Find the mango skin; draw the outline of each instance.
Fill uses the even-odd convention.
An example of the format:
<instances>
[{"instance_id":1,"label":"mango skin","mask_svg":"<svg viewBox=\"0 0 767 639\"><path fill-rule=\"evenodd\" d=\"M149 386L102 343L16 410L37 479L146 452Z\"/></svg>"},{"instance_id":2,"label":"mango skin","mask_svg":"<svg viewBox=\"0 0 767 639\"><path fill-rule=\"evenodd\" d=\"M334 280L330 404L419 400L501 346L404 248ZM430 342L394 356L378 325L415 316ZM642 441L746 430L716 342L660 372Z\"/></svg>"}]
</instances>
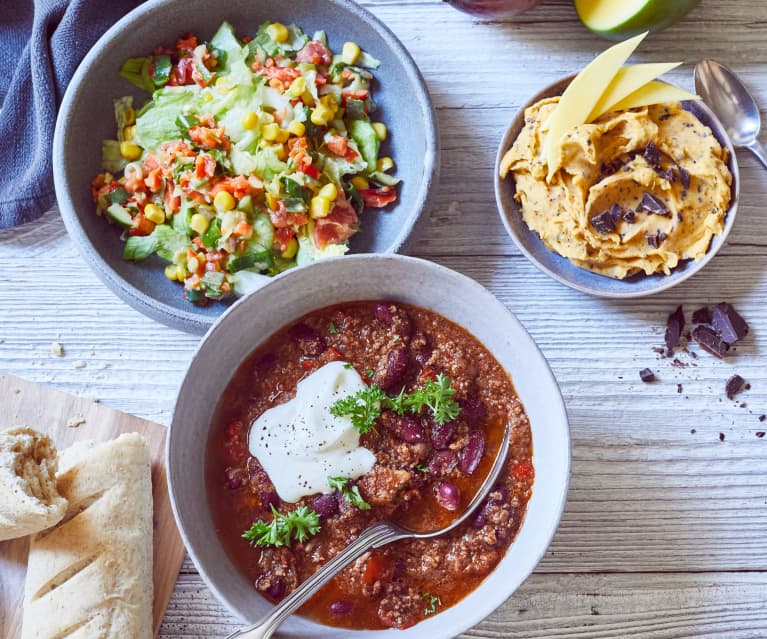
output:
<instances>
[{"instance_id":1,"label":"mango skin","mask_svg":"<svg viewBox=\"0 0 767 639\"><path fill-rule=\"evenodd\" d=\"M575 9L581 21L590 31L607 39L615 41L624 40L647 31L655 32L660 31L679 21L696 6L699 4L700 0L652 0L638 13L622 24L610 30L599 30L591 28L584 20L579 5L583 5L581 0L574 0Z\"/></svg>"}]
</instances>

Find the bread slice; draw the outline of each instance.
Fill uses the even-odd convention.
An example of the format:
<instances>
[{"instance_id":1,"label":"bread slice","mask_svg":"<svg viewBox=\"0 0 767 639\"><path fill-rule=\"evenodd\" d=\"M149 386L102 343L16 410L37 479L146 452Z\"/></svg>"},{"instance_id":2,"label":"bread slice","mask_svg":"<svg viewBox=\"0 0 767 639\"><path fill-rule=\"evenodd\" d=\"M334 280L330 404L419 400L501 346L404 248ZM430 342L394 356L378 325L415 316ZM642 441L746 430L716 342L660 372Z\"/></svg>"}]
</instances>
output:
<instances>
[{"instance_id":1,"label":"bread slice","mask_svg":"<svg viewBox=\"0 0 767 639\"><path fill-rule=\"evenodd\" d=\"M56 450L50 438L29 428L18 427L0 431L0 541L30 535L55 525L64 515L68 502L58 492L56 486L57 456Z\"/></svg>"},{"instance_id":2,"label":"bread slice","mask_svg":"<svg viewBox=\"0 0 767 639\"><path fill-rule=\"evenodd\" d=\"M152 639L152 494L149 450L143 437L131 432L109 442L81 442L61 452L58 488L70 502L65 517L58 526L33 538L31 542L25 588L22 639Z\"/></svg>"}]
</instances>

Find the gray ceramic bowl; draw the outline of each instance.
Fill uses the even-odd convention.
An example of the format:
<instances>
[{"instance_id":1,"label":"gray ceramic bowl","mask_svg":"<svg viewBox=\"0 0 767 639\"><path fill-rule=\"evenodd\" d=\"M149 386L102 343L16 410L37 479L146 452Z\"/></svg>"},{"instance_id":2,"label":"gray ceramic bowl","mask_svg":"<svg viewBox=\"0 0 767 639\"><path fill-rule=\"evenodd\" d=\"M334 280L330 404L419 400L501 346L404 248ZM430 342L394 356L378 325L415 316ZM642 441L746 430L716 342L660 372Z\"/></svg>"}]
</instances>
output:
<instances>
[{"instance_id":1,"label":"gray ceramic bowl","mask_svg":"<svg viewBox=\"0 0 767 639\"><path fill-rule=\"evenodd\" d=\"M539 100L561 94L575 76L570 76L545 88L520 109L504 135L497 154L494 177L497 206L506 229L518 247L538 268L560 282L579 291L606 298L628 298L645 296L669 289L694 275L710 261L725 242L734 223L737 207L740 181L736 156L731 142L722 125L710 109L701 101L683 102L684 108L694 114L704 124L710 128L722 146L728 150L729 156L728 166L733 176L731 200L722 234L713 238L707 254L698 261L688 260L681 262L670 275L656 274L649 276L639 274L620 280L597 274L577 266L565 258L548 249L537 234L528 228L522 217L519 205L514 198L515 186L513 178L500 179L499 172L501 159L517 138L524 125L524 111Z\"/></svg>"},{"instance_id":2,"label":"gray ceramic bowl","mask_svg":"<svg viewBox=\"0 0 767 639\"><path fill-rule=\"evenodd\" d=\"M532 571L544 553L556 529L564 505L569 477L570 454L568 420L559 388L542 354L516 318L481 285L461 274L423 260L394 255L358 255L324 261L310 267L288 271L234 305L209 331L191 362L179 393L167 443L167 466L170 495L177 522L188 551L204 580L221 601L243 621L255 622L271 608L233 564L218 539L211 518L204 481L205 449L216 405L237 366L271 334L310 311L336 303L358 300L395 300L419 305L437 312L466 328L488 348L510 375L531 421L536 479L523 525L503 560L475 591L455 606L406 630L352 631L324 626L295 615L283 625L280 636L322 638L341 637L361 639L368 637L408 639L422 638L439 639L455 636L479 622L505 601Z\"/></svg>"},{"instance_id":3,"label":"gray ceramic bowl","mask_svg":"<svg viewBox=\"0 0 767 639\"><path fill-rule=\"evenodd\" d=\"M172 327L202 334L226 308L221 302L199 309L183 299L179 285L164 278L161 259L155 257L141 263L123 261L118 229L97 216L90 194L90 181L100 172L101 140L115 137L112 99L131 94L140 105L147 97L116 73L126 58L149 53L155 45L172 45L182 33L190 31L209 39L224 19L230 22L241 35L254 34L259 24L269 19L297 24L309 32L326 29L332 49L338 51L346 40L354 40L382 62L373 95L380 109L378 113L392 133L382 149L395 160L397 176L403 178L397 203L389 209L365 211L363 230L351 240L351 252L395 252L401 249L421 214L428 209L439 166L439 145L433 108L423 79L407 50L385 25L363 8L348 0L226 0L154 0L140 6L115 24L93 47L77 70L64 97L57 122L53 150L54 177L58 202L67 230L98 277L122 299L141 312Z\"/></svg>"}]
</instances>

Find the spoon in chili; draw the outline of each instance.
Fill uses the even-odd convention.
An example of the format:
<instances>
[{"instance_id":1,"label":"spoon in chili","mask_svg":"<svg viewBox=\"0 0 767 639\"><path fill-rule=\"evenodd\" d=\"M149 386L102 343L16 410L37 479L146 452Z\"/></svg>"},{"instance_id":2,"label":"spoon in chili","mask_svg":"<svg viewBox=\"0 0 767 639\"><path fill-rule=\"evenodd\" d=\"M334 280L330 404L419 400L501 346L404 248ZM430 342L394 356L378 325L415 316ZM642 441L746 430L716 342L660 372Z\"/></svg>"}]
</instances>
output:
<instances>
[{"instance_id":1,"label":"spoon in chili","mask_svg":"<svg viewBox=\"0 0 767 639\"><path fill-rule=\"evenodd\" d=\"M377 523L364 530L359 537L334 557L276 606L269 614L256 624L236 631L229 635L227 639L268 639L291 614L310 599L319 589L348 565L370 550L404 539L430 539L446 534L464 523L491 492L502 470L508 454L511 425L507 423L502 441L493 464L487 476L477 492L462 514L447 526L434 531L417 532L387 521Z\"/></svg>"}]
</instances>

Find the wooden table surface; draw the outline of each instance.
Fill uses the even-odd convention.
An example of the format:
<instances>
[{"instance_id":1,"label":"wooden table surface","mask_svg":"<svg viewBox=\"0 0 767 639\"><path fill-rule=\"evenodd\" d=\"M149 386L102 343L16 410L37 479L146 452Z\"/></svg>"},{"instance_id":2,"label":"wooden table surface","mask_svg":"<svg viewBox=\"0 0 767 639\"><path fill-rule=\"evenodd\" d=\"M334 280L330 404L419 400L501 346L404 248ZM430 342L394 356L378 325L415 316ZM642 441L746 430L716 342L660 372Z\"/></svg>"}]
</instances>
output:
<instances>
[{"instance_id":1,"label":"wooden table surface","mask_svg":"<svg viewBox=\"0 0 767 639\"><path fill-rule=\"evenodd\" d=\"M578 70L609 44L581 27L569 0L551 0L513 22L482 23L435 0L384 0L364 2L404 41L425 76L437 111L442 140L442 169L436 204L414 254L464 272L488 287L515 313L543 350L562 388L571 419L573 466L569 498L559 531L537 570L497 612L463 636L568 638L639 637L656 639L690 637L765 638L767 633L767 441L755 435L767 427L758 419L767 409L767 174L747 152L738 152L742 178L739 214L728 243L704 271L671 291L649 298L620 302L595 299L562 286L533 267L508 238L497 215L492 186L492 170L499 136L518 108L544 85ZM117 408L167 425L176 392L198 339L156 324L125 305L95 279L67 235L55 210L38 222L0 234L0 370L101 401ZM703 1L682 23L648 38L635 58L648 61L685 60L671 79L691 89L694 62L710 56L740 73L760 103L767 106L767 6L763 0ZM680 302L688 310L725 300L734 304L751 323L752 332L725 361L682 353L678 367L652 350L662 344L666 317ZM236 622L212 596L188 560L183 567L160 634L163 638L226 637ZM725 381L736 372L752 386L733 402L724 396ZM642 384L637 372L647 366L656 371L658 383ZM51 342L64 344L64 357L51 355Z\"/></svg>"}]
</instances>

